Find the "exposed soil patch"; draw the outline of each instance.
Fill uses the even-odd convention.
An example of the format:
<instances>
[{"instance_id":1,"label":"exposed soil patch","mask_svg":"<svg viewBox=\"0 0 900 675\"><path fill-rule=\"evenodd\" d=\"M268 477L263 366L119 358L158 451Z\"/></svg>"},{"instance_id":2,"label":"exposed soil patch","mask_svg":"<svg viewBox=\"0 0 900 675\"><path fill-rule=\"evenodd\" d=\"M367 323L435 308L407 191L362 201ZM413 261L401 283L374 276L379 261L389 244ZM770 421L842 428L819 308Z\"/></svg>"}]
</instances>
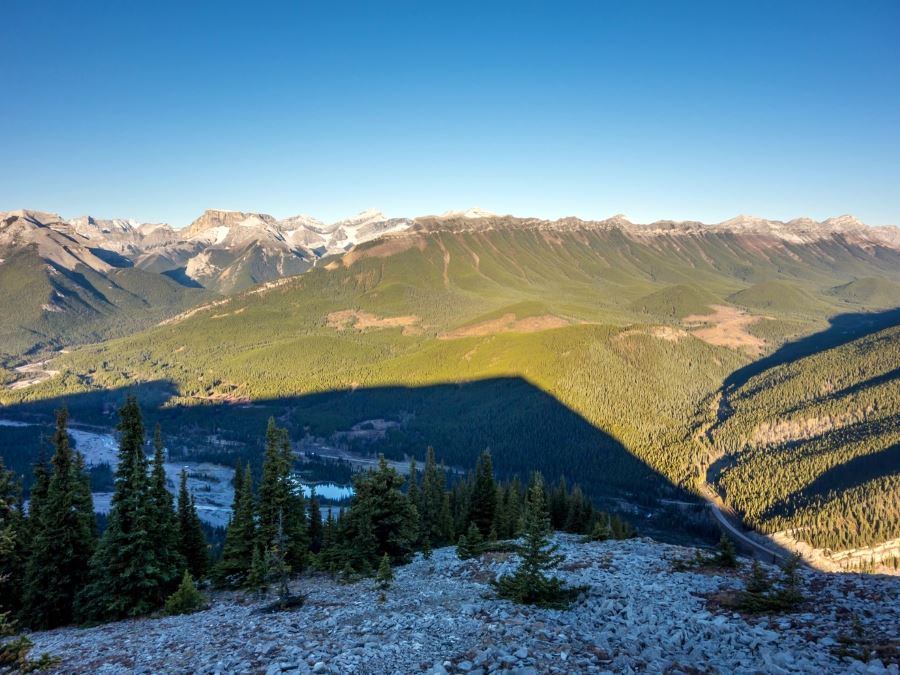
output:
<instances>
[{"instance_id":1,"label":"exposed soil patch","mask_svg":"<svg viewBox=\"0 0 900 675\"><path fill-rule=\"evenodd\" d=\"M355 249L344 255L341 260L345 267L349 267L359 260L372 257L381 258L387 257L398 254L415 247L420 250L424 250L426 246L426 242L423 237L416 235L411 236L407 235L387 237L380 243L363 250Z\"/></svg>"},{"instance_id":2,"label":"exposed soil patch","mask_svg":"<svg viewBox=\"0 0 900 675\"><path fill-rule=\"evenodd\" d=\"M615 338L620 340L633 335L649 335L656 338L672 342L676 342L688 335L687 331L671 326L653 326L645 329L629 329L618 334Z\"/></svg>"},{"instance_id":3,"label":"exposed soil patch","mask_svg":"<svg viewBox=\"0 0 900 675\"><path fill-rule=\"evenodd\" d=\"M500 317L469 326L455 329L440 335L438 339L458 339L469 337L485 336L505 332L512 332L529 333L568 326L569 322L559 317L551 315L534 316L517 319L514 313L506 313Z\"/></svg>"},{"instance_id":4,"label":"exposed soil patch","mask_svg":"<svg viewBox=\"0 0 900 675\"><path fill-rule=\"evenodd\" d=\"M753 356L761 355L766 344L764 340L747 332L749 326L767 317L749 314L743 310L733 307L721 305L710 305L714 312L709 315L691 315L684 318L683 323L687 326L695 329L691 331L693 335L710 344L727 347L733 349L740 349Z\"/></svg>"},{"instance_id":5,"label":"exposed soil patch","mask_svg":"<svg viewBox=\"0 0 900 675\"><path fill-rule=\"evenodd\" d=\"M351 328L358 330L370 329L401 328L404 335L414 335L421 334L420 317L413 315L390 317L379 317L372 313L361 310L341 310L327 315L326 324L335 330L342 331Z\"/></svg>"}]
</instances>

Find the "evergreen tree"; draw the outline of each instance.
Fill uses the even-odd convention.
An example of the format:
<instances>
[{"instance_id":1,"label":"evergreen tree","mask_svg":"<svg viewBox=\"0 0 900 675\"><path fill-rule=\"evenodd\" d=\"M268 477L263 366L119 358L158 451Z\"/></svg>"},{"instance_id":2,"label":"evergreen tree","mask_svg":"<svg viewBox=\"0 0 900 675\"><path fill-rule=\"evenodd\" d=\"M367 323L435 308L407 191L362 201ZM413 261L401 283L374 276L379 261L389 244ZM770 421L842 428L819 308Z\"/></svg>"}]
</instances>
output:
<instances>
[{"instance_id":1,"label":"evergreen tree","mask_svg":"<svg viewBox=\"0 0 900 675\"><path fill-rule=\"evenodd\" d=\"M484 549L483 538L477 526L472 521L466 534L460 536L457 545L457 555L460 559L464 560L480 556Z\"/></svg>"},{"instance_id":2,"label":"evergreen tree","mask_svg":"<svg viewBox=\"0 0 900 675\"><path fill-rule=\"evenodd\" d=\"M196 587L189 571L185 568L179 588L166 600L164 609L166 614L171 615L190 614L201 610L205 607L206 603L204 596Z\"/></svg>"},{"instance_id":3,"label":"evergreen tree","mask_svg":"<svg viewBox=\"0 0 900 675\"><path fill-rule=\"evenodd\" d=\"M231 518L227 527L221 558L216 567L214 577L217 584L222 586L237 587L246 584L253 565L254 555L258 556L256 544L256 530L254 518L253 483L249 464L246 471L242 472L242 485L235 491Z\"/></svg>"},{"instance_id":4,"label":"evergreen tree","mask_svg":"<svg viewBox=\"0 0 900 675\"><path fill-rule=\"evenodd\" d=\"M595 516L593 506L590 501L583 493L579 486L575 485L567 500L567 514L565 518L563 529L568 532L582 534L590 532Z\"/></svg>"},{"instance_id":5,"label":"evergreen tree","mask_svg":"<svg viewBox=\"0 0 900 675\"><path fill-rule=\"evenodd\" d=\"M386 593L392 583L394 578L390 560L386 552L382 557L379 565L376 577L376 586L379 591L379 601L383 603L386 599Z\"/></svg>"},{"instance_id":6,"label":"evergreen tree","mask_svg":"<svg viewBox=\"0 0 900 675\"><path fill-rule=\"evenodd\" d=\"M129 395L119 413L121 419L117 428L120 434L119 461L107 527L90 564L90 583L78 596L78 615L86 620L110 620L144 614L162 605L165 591L172 574L172 569L164 569L152 536L155 514L148 471L148 463L144 451L144 428L138 403L134 395Z\"/></svg>"},{"instance_id":7,"label":"evergreen tree","mask_svg":"<svg viewBox=\"0 0 900 675\"><path fill-rule=\"evenodd\" d=\"M344 521L340 539L354 549L350 553L357 557L353 562L355 569L363 571L358 565L366 561L371 569L385 553L394 563L401 564L408 562L412 553L418 525L418 519L415 507L400 489L404 480L381 456L377 470L356 477L354 481L354 497Z\"/></svg>"},{"instance_id":8,"label":"evergreen tree","mask_svg":"<svg viewBox=\"0 0 900 675\"><path fill-rule=\"evenodd\" d=\"M268 589L269 579L266 556L260 553L258 547L254 546L252 552L251 564L245 578L245 586L249 589L256 591L265 596Z\"/></svg>"},{"instance_id":9,"label":"evergreen tree","mask_svg":"<svg viewBox=\"0 0 900 675\"><path fill-rule=\"evenodd\" d=\"M322 541L318 556L318 568L333 574L337 572L339 564L336 547L336 523L331 509L329 507L323 527L322 534Z\"/></svg>"},{"instance_id":10,"label":"evergreen tree","mask_svg":"<svg viewBox=\"0 0 900 675\"><path fill-rule=\"evenodd\" d=\"M2 457L0 457L0 616L19 610L21 595L21 581L23 577L25 560L24 545L25 516L22 505L21 485L14 473L5 468Z\"/></svg>"},{"instance_id":11,"label":"evergreen tree","mask_svg":"<svg viewBox=\"0 0 900 675\"><path fill-rule=\"evenodd\" d=\"M530 486L526 508L524 531L524 542L519 551L521 562L515 573L501 577L495 584L499 595L516 602L546 606L563 606L572 593L572 589L566 589L561 581L555 577L549 577L544 574L558 567L564 558L557 553L558 546L549 542L551 531L549 515L546 508L546 499L542 481L539 475L535 474Z\"/></svg>"},{"instance_id":12,"label":"evergreen tree","mask_svg":"<svg viewBox=\"0 0 900 675\"><path fill-rule=\"evenodd\" d=\"M167 479L165 471L165 451L160 426L157 422L154 429L153 443L154 453L151 469L150 486L151 518L151 529L149 533L160 565L162 601L177 588L186 560L180 550L179 533L172 496L167 487Z\"/></svg>"},{"instance_id":13,"label":"evergreen tree","mask_svg":"<svg viewBox=\"0 0 900 675\"><path fill-rule=\"evenodd\" d=\"M549 510L551 523L551 527L555 530L562 530L566 527L566 523L570 510L568 488L564 477L560 477L558 484L552 492L549 501Z\"/></svg>"},{"instance_id":14,"label":"evergreen tree","mask_svg":"<svg viewBox=\"0 0 900 675\"><path fill-rule=\"evenodd\" d=\"M415 458L413 455L410 459L409 472L407 480L408 485L407 490L407 494L410 501L418 510L420 507L420 500L418 480L418 472Z\"/></svg>"},{"instance_id":15,"label":"evergreen tree","mask_svg":"<svg viewBox=\"0 0 900 675\"><path fill-rule=\"evenodd\" d=\"M28 521L29 527L35 527L40 521L44 505L46 501L49 486L50 474L42 446L38 458L33 467L33 478L28 506Z\"/></svg>"},{"instance_id":16,"label":"evergreen tree","mask_svg":"<svg viewBox=\"0 0 900 675\"><path fill-rule=\"evenodd\" d=\"M469 514L469 521L474 522L483 537L487 537L493 525L496 506L496 489L492 466L492 461L489 449L483 452L476 467L476 476L471 496Z\"/></svg>"},{"instance_id":17,"label":"evergreen tree","mask_svg":"<svg viewBox=\"0 0 900 675\"><path fill-rule=\"evenodd\" d=\"M309 545L312 552L318 554L322 548L323 543L324 531L320 506L315 490L315 485L310 488L309 507Z\"/></svg>"},{"instance_id":18,"label":"evergreen tree","mask_svg":"<svg viewBox=\"0 0 900 675\"><path fill-rule=\"evenodd\" d=\"M449 508L449 502L445 505L446 495L444 473L440 471L436 463L434 448L428 447L426 453L426 460L423 473L422 488L419 500L420 536L422 540L429 539L432 545L441 545L450 541L452 535Z\"/></svg>"},{"instance_id":19,"label":"evergreen tree","mask_svg":"<svg viewBox=\"0 0 900 675\"><path fill-rule=\"evenodd\" d=\"M287 539L286 560L294 571L301 571L305 566L307 552L309 548L309 537L303 493L292 477L293 455L286 429L277 427L274 418L269 418L266 436L266 446L259 492L258 517L258 544L264 552L272 546L279 526L279 518L283 516L283 526Z\"/></svg>"},{"instance_id":20,"label":"evergreen tree","mask_svg":"<svg viewBox=\"0 0 900 675\"><path fill-rule=\"evenodd\" d=\"M28 525L33 539L25 573L24 613L30 628L43 629L68 624L73 620L75 596L87 581L89 565L95 545L95 518L86 475L83 471L83 464L70 447L67 429L68 413L64 409L57 411L55 434L53 440L55 451L51 461L52 468L40 509Z\"/></svg>"},{"instance_id":21,"label":"evergreen tree","mask_svg":"<svg viewBox=\"0 0 900 675\"><path fill-rule=\"evenodd\" d=\"M288 577L291 571L287 558L287 552L289 544L285 530L283 514L279 513L275 538L265 554L266 562L265 566L268 581L276 584L278 599L283 606L287 603L289 596Z\"/></svg>"},{"instance_id":22,"label":"evergreen tree","mask_svg":"<svg viewBox=\"0 0 900 675\"><path fill-rule=\"evenodd\" d=\"M202 579L206 574L209 562L206 541L193 497L187 487L187 474L183 468L180 475L177 518L178 526L178 549L185 562L187 568L193 578Z\"/></svg>"},{"instance_id":23,"label":"evergreen tree","mask_svg":"<svg viewBox=\"0 0 900 675\"><path fill-rule=\"evenodd\" d=\"M723 534L720 539L718 545L718 550L714 560L716 565L723 568L736 568L738 565L735 548L731 540Z\"/></svg>"}]
</instances>

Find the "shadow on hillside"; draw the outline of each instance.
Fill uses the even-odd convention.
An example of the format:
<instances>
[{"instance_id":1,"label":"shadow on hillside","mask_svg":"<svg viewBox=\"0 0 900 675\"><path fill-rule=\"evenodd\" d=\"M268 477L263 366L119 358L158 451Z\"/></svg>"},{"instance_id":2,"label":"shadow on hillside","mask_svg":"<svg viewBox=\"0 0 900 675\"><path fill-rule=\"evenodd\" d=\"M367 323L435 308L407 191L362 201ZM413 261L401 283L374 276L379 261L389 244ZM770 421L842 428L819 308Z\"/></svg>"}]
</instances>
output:
<instances>
[{"instance_id":1,"label":"shadow on hillside","mask_svg":"<svg viewBox=\"0 0 900 675\"><path fill-rule=\"evenodd\" d=\"M723 391L729 393L742 386L753 377L773 367L809 356L819 351L840 346L864 336L892 326L900 325L900 307L884 311L841 314L833 317L829 321L830 325L827 329L786 344L768 356L748 364L729 375L724 382Z\"/></svg>"},{"instance_id":2,"label":"shadow on hillside","mask_svg":"<svg viewBox=\"0 0 900 675\"><path fill-rule=\"evenodd\" d=\"M900 444L895 444L883 450L855 458L843 464L839 464L824 472L811 483L800 490L791 494L789 498L778 502L768 509L763 518L781 514L792 504L805 504L819 497L823 497L833 490L848 491L877 478L900 475Z\"/></svg>"},{"instance_id":3,"label":"shadow on hillside","mask_svg":"<svg viewBox=\"0 0 900 675\"><path fill-rule=\"evenodd\" d=\"M540 470L550 481L564 475L570 485L576 482L595 499L626 497L636 503L653 504L661 496L686 498L686 494L644 463L612 436L597 428L553 397L520 377L504 377L469 382L412 387L394 386L344 390L238 403L209 401L195 405L181 405L172 381L155 381L118 389L82 393L2 408L0 418L50 422L54 409L67 405L73 425L111 429L117 421L117 410L128 390L140 398L148 431L157 421L178 453L181 445L199 459L230 463L239 460L261 462L265 426L270 415L289 430L293 441L309 436L326 439L326 443L367 454L382 453L397 460L412 454L423 461L427 446L433 446L439 459L448 465L471 469L483 449L490 448L498 475L527 477L532 470Z\"/></svg>"}]
</instances>

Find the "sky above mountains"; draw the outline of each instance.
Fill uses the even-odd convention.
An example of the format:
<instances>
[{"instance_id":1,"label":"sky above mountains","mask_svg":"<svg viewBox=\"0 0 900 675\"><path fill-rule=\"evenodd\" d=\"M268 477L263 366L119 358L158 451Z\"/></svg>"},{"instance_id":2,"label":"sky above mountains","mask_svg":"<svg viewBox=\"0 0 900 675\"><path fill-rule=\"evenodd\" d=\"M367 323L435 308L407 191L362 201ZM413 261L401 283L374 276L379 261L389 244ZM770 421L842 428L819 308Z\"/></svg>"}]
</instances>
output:
<instances>
[{"instance_id":1,"label":"sky above mountains","mask_svg":"<svg viewBox=\"0 0 900 675\"><path fill-rule=\"evenodd\" d=\"M30 208L185 225L208 206L269 212L279 218L303 211L330 221L375 205L391 216L431 213L477 205L498 213L599 218L620 212L641 223L667 217L717 222L741 212L781 219L851 213L872 224L900 223L900 40L900 5L894 2L688 3L653 2L329 3L36 2L8 0L0 8L6 43L0 57L0 84L6 101L0 108L0 210Z\"/></svg>"}]
</instances>

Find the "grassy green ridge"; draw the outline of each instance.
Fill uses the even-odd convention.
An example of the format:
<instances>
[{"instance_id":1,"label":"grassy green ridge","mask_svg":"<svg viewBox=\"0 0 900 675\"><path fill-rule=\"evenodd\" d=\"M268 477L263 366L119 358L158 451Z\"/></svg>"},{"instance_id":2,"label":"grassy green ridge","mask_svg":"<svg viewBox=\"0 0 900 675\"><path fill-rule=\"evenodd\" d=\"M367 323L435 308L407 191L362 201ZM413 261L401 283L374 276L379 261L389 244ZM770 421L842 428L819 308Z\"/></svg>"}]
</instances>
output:
<instances>
[{"instance_id":1,"label":"grassy green ridge","mask_svg":"<svg viewBox=\"0 0 900 675\"><path fill-rule=\"evenodd\" d=\"M662 317L682 319L690 315L705 315L712 312L709 306L723 303L723 299L705 289L692 284L680 284L656 291L633 302L630 307L635 311Z\"/></svg>"},{"instance_id":2,"label":"grassy green ridge","mask_svg":"<svg viewBox=\"0 0 900 675\"><path fill-rule=\"evenodd\" d=\"M900 339L900 327L895 326L831 349L768 370L752 378L728 398L734 412L714 433L714 443L728 454L729 461L717 480L717 487L748 520L767 531L796 528L798 537L818 547L843 548L867 545L900 536L900 505L897 501L896 483L900 474Z\"/></svg>"},{"instance_id":3,"label":"grassy green ridge","mask_svg":"<svg viewBox=\"0 0 900 675\"><path fill-rule=\"evenodd\" d=\"M750 361L746 353L705 343L684 330L659 331L660 322L682 330L679 318L754 285L775 280L817 300L800 308L790 304L765 310L774 319L753 324L775 347L788 336L812 332L847 304L827 292L858 274L898 276L890 261L843 254L828 243L762 251L746 247L738 236L713 234L634 240L615 230L544 231L533 229L496 229L481 231L428 231L366 244L349 255L267 289L239 294L179 321L74 351L53 361L63 375L29 389L0 392L0 402L27 412L68 399L74 417L86 421L121 396L122 387L142 387L168 431L201 444L211 435L233 441L249 453L267 415L273 414L298 437L307 432L323 437L368 419L383 418L397 423L389 434L367 446L369 450L421 455L430 443L448 460L468 467L487 445L496 451L498 469L518 470L556 457L544 473L562 473L637 493L648 488L632 459L608 450L618 445L670 484L689 484L697 462L692 436L698 406L714 394L728 375ZM509 314L522 318L548 314L569 320L569 326L531 333L500 333L446 340L445 333ZM416 317L411 331L398 328L336 329L327 324L329 313L352 309L382 317ZM646 314L640 299L663 297L662 313Z\"/></svg>"},{"instance_id":4,"label":"grassy green ridge","mask_svg":"<svg viewBox=\"0 0 900 675\"><path fill-rule=\"evenodd\" d=\"M730 295L727 300L736 305L756 310L800 314L820 314L827 309L822 301L816 298L810 293L796 285L779 280L772 280L759 283Z\"/></svg>"},{"instance_id":5,"label":"grassy green ridge","mask_svg":"<svg viewBox=\"0 0 900 675\"><path fill-rule=\"evenodd\" d=\"M848 303L875 308L887 308L896 306L900 297L900 283L888 279L868 277L854 280L830 289L829 294Z\"/></svg>"}]
</instances>

